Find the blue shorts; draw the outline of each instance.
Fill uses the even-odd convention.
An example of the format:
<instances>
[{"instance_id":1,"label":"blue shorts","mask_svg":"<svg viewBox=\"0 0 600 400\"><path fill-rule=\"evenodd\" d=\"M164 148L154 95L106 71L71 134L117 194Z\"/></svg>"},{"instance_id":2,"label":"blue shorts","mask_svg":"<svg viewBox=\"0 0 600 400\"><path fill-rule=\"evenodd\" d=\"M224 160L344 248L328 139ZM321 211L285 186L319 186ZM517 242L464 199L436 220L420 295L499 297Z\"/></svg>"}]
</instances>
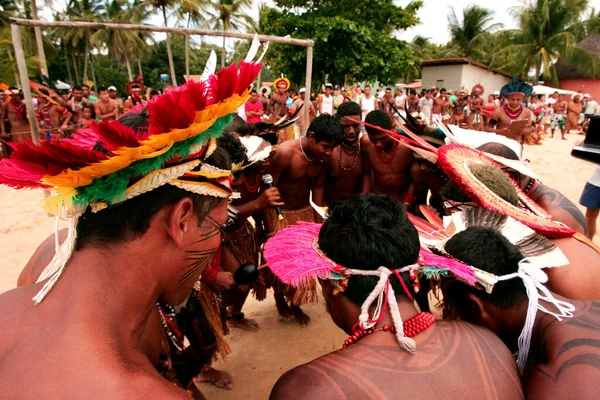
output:
<instances>
[{"instance_id":1,"label":"blue shorts","mask_svg":"<svg viewBox=\"0 0 600 400\"><path fill-rule=\"evenodd\" d=\"M592 209L600 209L600 187L598 187L589 183L586 183L581 196L580 200L580 204L587 208Z\"/></svg>"}]
</instances>

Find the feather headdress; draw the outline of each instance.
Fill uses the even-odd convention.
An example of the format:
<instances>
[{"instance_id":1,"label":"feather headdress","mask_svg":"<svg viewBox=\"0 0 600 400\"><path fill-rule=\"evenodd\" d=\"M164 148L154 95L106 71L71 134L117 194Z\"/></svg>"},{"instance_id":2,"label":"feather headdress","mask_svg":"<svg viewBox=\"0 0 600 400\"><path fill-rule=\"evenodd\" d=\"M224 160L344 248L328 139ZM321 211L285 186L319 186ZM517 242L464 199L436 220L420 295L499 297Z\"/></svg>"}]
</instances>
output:
<instances>
[{"instance_id":1,"label":"feather headdress","mask_svg":"<svg viewBox=\"0 0 600 400\"><path fill-rule=\"evenodd\" d=\"M506 85L502 87L501 92L502 97L507 97L513 93L520 93L524 94L526 98L530 96L533 92L533 87L526 83L519 81L517 77L513 77L513 81Z\"/></svg>"},{"instance_id":2,"label":"feather headdress","mask_svg":"<svg viewBox=\"0 0 600 400\"><path fill-rule=\"evenodd\" d=\"M404 282L399 274L413 270L419 271L420 269L434 271L439 274L453 274L473 286L477 281L472 268L456 260L436 255L422 247L417 261L414 265L390 267L382 266L376 270L360 270L347 268L338 264L326 256L319 247L318 238L321 224L303 222L284 229L275 234L265 245L264 254L266 262L272 271L281 281L294 287L313 287L317 278L331 281L338 291L346 291L349 277L353 275L379 277L379 282L372 293L361 307L361 315L359 319L359 328L364 329L372 328L380 318L382 310L381 305L385 304L389 306L397 333L397 339L400 346L407 351L413 354L416 350L415 344L412 339L404 337L402 322L397 306L394 291L388 283L391 275L397 276L404 287ZM370 316L370 307L376 299L379 305L374 313ZM411 297L410 292L405 288L407 295Z\"/></svg>"},{"instance_id":3,"label":"feather headdress","mask_svg":"<svg viewBox=\"0 0 600 400\"><path fill-rule=\"evenodd\" d=\"M249 98L248 87L260 71L261 63L241 61L238 69L234 64L215 73L208 74L199 82L191 82L173 89L149 102L146 107L138 106L117 120L93 123L90 130L78 132L69 139L60 141L43 141L37 146L31 142L13 145L12 158L0 160L0 183L17 188L45 188L53 190L53 197L47 199L46 210L69 219L69 232L66 242L60 245L57 238L55 257L39 279L49 279L34 300L40 302L59 278L75 247L77 220L89 206L96 212L167 184L198 194L226 198L231 194L231 171L220 170L203 163L216 149L216 139L231 120L231 114Z\"/></svg>"}]
</instances>

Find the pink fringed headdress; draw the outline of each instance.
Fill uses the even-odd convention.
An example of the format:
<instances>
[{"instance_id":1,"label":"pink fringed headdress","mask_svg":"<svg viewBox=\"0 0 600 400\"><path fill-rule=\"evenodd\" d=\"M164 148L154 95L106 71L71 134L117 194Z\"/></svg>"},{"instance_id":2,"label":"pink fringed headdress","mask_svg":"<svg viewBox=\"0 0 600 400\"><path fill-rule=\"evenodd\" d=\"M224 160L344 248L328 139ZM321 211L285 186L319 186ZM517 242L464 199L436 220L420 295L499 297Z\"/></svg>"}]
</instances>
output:
<instances>
[{"instance_id":1,"label":"pink fringed headdress","mask_svg":"<svg viewBox=\"0 0 600 400\"><path fill-rule=\"evenodd\" d=\"M395 269L383 266L375 270L361 270L347 268L336 263L325 255L318 246L318 236L322 224L303 222L280 231L265 244L264 256L269 267L281 281L294 287L310 287L316 279L330 280L339 292L346 291L350 275L379 277L378 283L362 305L357 327L364 330L374 327L382 317L386 307L389 307L396 331L396 337L400 347L411 353L416 352L416 345L413 339L404 336L403 324L399 311L394 291L389 283L390 276L394 275L403 286L407 295L412 298L400 275L403 272L427 270L434 271L439 275L451 274L471 285L477 284L473 268L456 260L436 255L424 248L421 249L419 257L414 264ZM373 303L377 303L374 312L370 316L370 310Z\"/></svg>"}]
</instances>

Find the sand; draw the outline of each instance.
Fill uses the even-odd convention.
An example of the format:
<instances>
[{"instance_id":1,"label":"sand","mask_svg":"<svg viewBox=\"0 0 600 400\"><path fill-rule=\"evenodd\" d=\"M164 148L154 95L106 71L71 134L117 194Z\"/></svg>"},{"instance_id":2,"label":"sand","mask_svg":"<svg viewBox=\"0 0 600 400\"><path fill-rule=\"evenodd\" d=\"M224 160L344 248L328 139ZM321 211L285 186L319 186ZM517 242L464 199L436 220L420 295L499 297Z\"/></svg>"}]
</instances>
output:
<instances>
[{"instance_id":1,"label":"sand","mask_svg":"<svg viewBox=\"0 0 600 400\"><path fill-rule=\"evenodd\" d=\"M345 334L334 325L325 310L323 302L305 307L305 311L312 317L311 325L303 329L293 322L283 322L279 320L271 295L268 300L261 303L250 298L244 310L248 317L253 318L260 324L261 331L254 333L233 329L229 337L232 353L226 362L219 361L214 366L229 371L234 376L234 388L230 391L219 389L203 383L201 389L209 399L266 399L279 376L292 367L305 363L321 355L338 349L345 338ZM2 254L0 274L0 293L15 287L19 273L35 249L54 229L55 220L46 214L40 206L43 196L39 191L17 191L0 185L0 196L4 199L0 214L0 232L2 236ZM583 186L594 170L595 165L569 157L570 150L576 141L582 140L583 136L569 134L566 142L559 138L545 139L543 146L526 146L525 157L530 159L532 168L545 183L560 191L577 205ZM595 242L600 244L600 237L596 234Z\"/></svg>"}]
</instances>

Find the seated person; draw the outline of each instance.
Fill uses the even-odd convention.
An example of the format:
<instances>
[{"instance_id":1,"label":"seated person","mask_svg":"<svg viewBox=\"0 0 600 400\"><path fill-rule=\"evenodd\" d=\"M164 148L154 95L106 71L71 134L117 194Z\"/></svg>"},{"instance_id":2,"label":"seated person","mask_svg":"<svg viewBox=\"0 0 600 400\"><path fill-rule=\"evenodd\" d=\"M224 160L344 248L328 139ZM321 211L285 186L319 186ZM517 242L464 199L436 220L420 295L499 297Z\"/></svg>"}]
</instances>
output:
<instances>
[{"instance_id":1,"label":"seated person","mask_svg":"<svg viewBox=\"0 0 600 400\"><path fill-rule=\"evenodd\" d=\"M600 347L600 303L592 301L574 301L553 294L546 290L542 284L548 277L534 263L527 263L519 249L498 231L487 227L471 227L453 236L444 246L445 251L457 259L496 276L499 280L489 292L467 285L456 279L442 278L442 289L446 313L463 320L485 327L493 332L513 351L519 351L518 363L522 371L522 383L526 398L549 399L595 399L600 388Z\"/></svg>"},{"instance_id":2,"label":"seated person","mask_svg":"<svg viewBox=\"0 0 600 400\"><path fill-rule=\"evenodd\" d=\"M271 399L309 399L422 398L522 398L522 390L511 353L491 331L462 322L435 321L433 314L419 312L414 305L408 270L414 267L419 255L419 240L416 230L409 221L401 203L386 196L369 194L354 197L333 207L329 218L321 227L317 224L303 224L279 233L265 245L265 257L274 274L299 282L310 282L311 272L299 269L296 254L304 256L303 265L322 268L318 272L327 309L336 325L350 335L343 348L288 371L278 380L271 394ZM279 245L284 241L289 243L283 255Z\"/></svg>"}]
</instances>

